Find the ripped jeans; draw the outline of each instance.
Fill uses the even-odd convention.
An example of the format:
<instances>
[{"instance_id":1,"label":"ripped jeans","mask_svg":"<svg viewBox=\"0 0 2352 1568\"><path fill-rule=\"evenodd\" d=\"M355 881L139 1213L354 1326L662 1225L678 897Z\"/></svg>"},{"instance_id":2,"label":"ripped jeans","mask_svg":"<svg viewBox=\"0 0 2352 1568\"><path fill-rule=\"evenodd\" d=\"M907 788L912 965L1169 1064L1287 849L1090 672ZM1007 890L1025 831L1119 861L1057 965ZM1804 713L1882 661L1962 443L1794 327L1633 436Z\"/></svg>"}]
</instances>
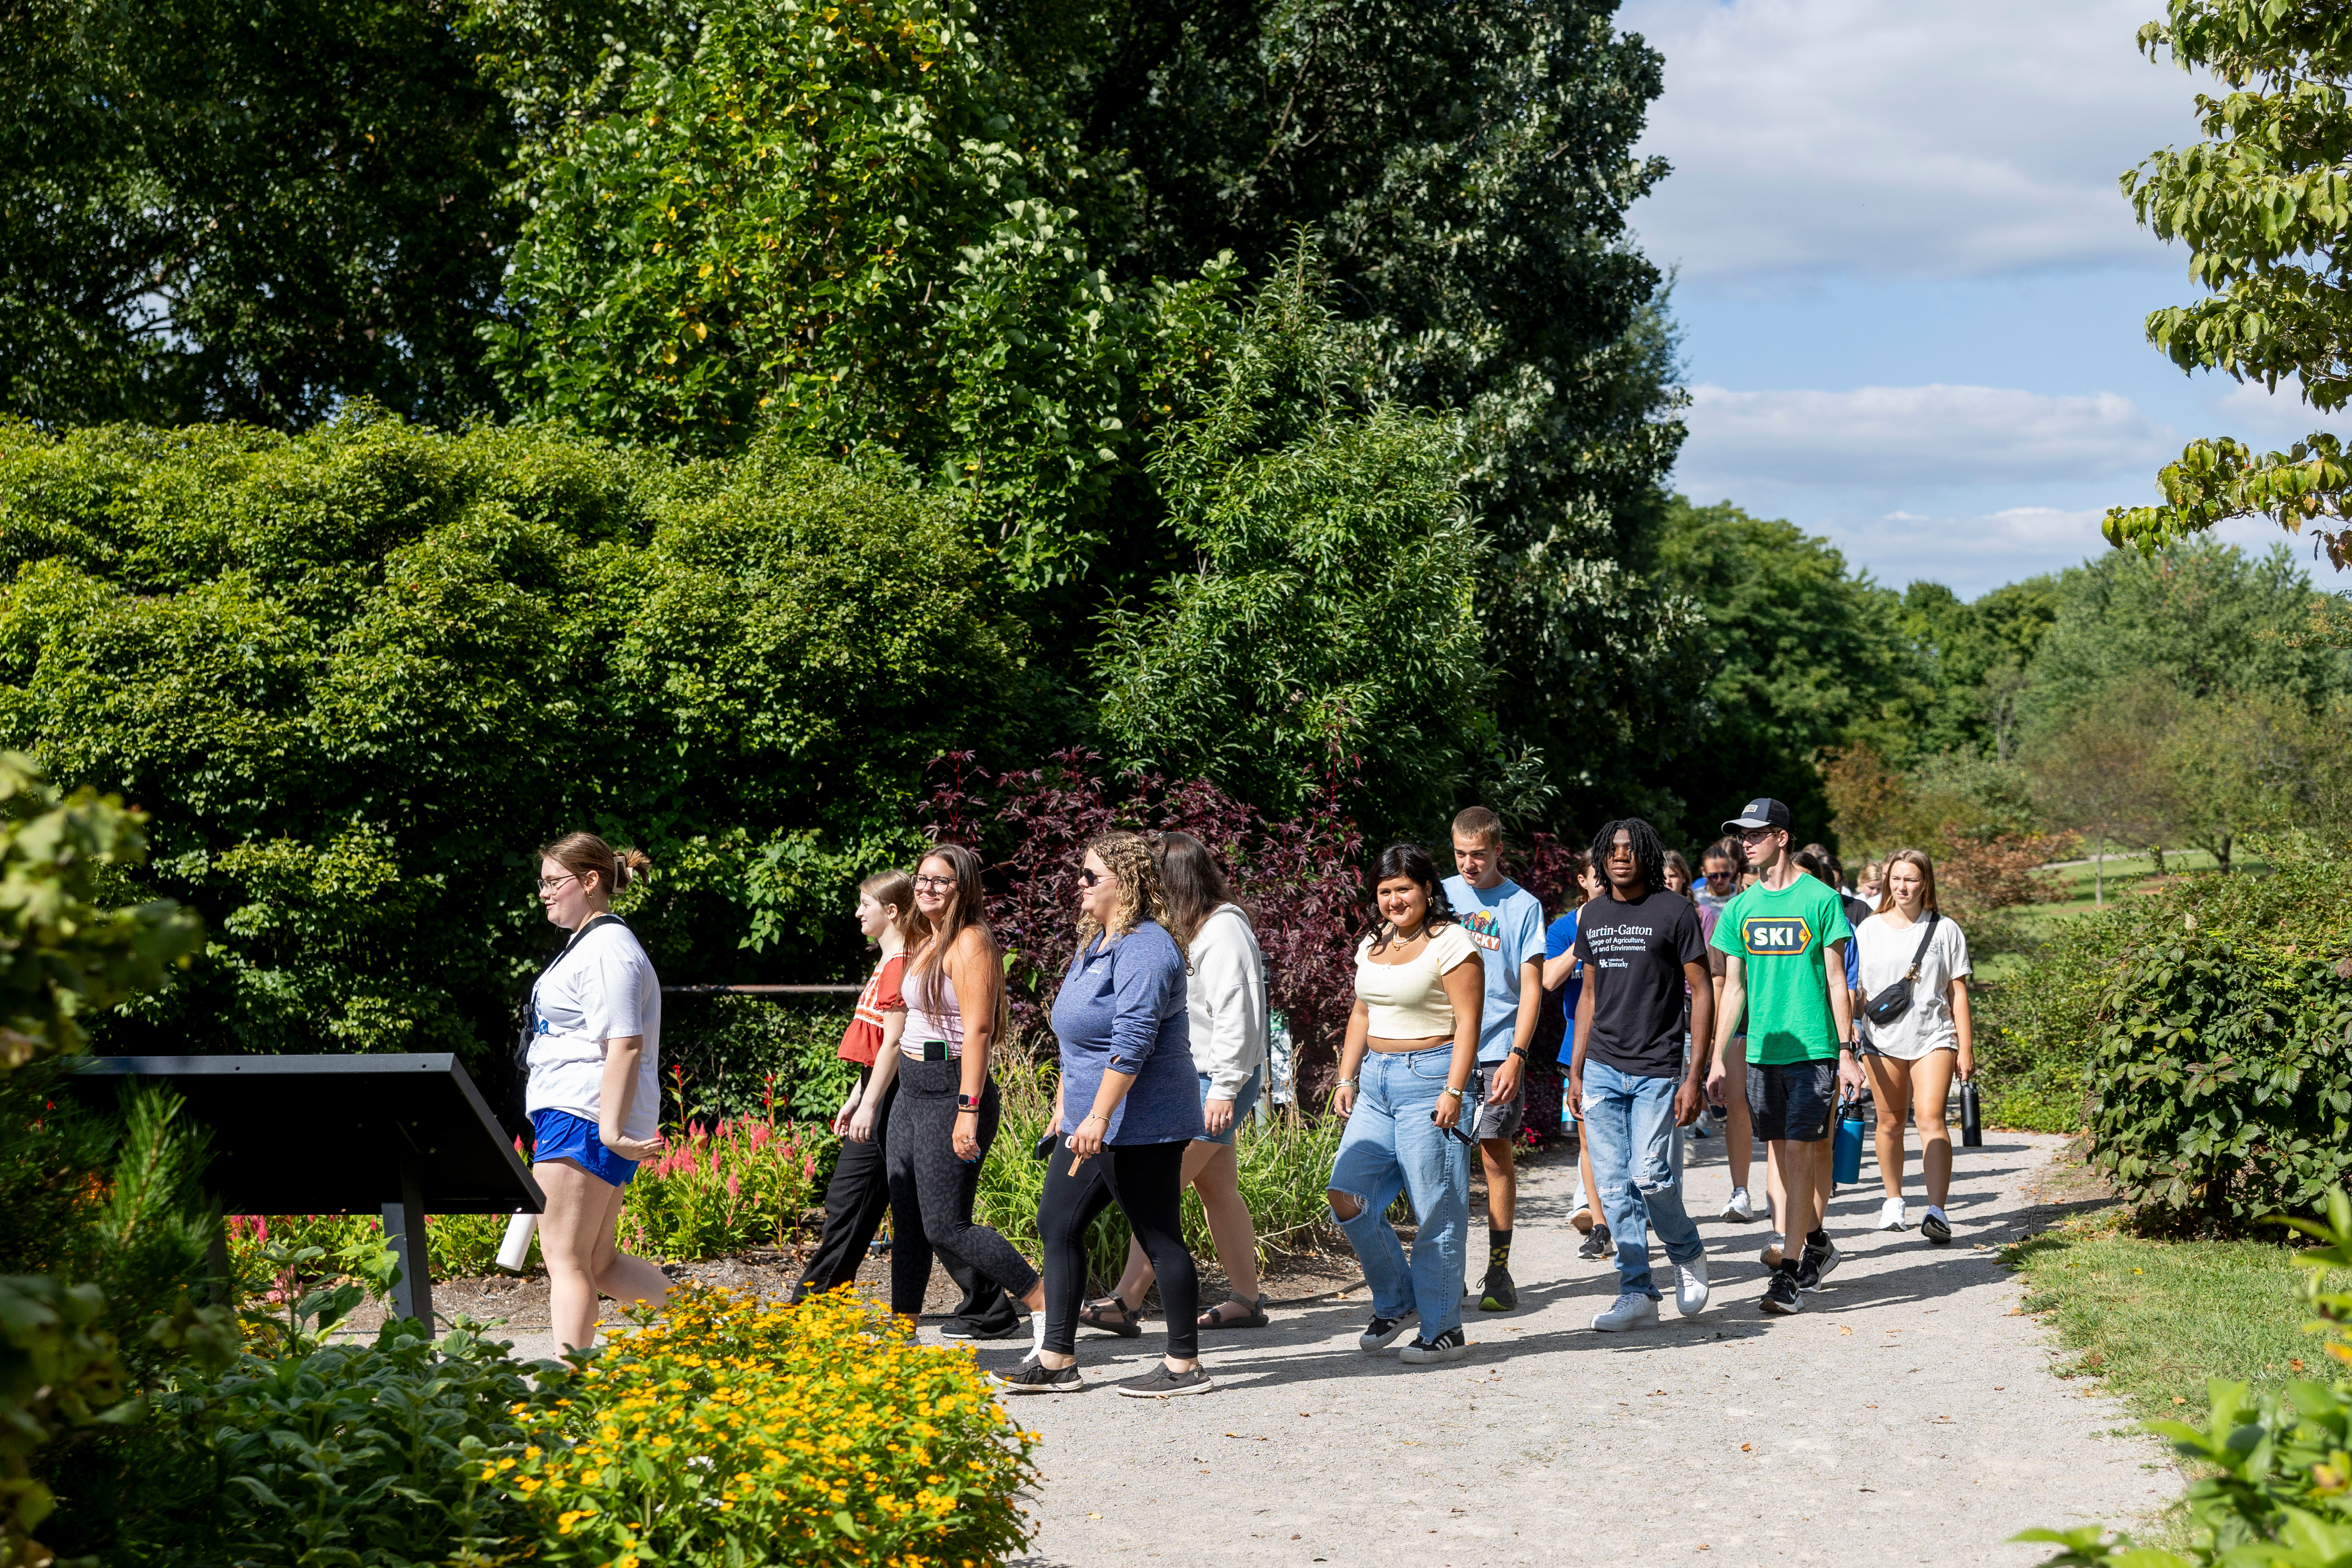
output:
<instances>
[{"instance_id":1,"label":"ripped jeans","mask_svg":"<svg viewBox=\"0 0 2352 1568\"><path fill-rule=\"evenodd\" d=\"M1357 1199L1359 1214L1338 1223L1362 1263L1376 1315L1391 1319L1417 1312L1422 1337L1431 1340L1461 1322L1469 1179L1466 1148L1435 1126L1431 1119L1449 1074L1451 1045L1415 1052L1368 1052L1361 1062L1357 1097L1337 1155L1328 1187ZM1419 1225L1410 1260L1386 1213L1402 1190L1409 1198Z\"/></svg>"},{"instance_id":2,"label":"ripped jeans","mask_svg":"<svg viewBox=\"0 0 2352 1568\"><path fill-rule=\"evenodd\" d=\"M1621 1293L1634 1292L1658 1299L1649 1262L1649 1232L1654 1228L1671 1261L1685 1265L1704 1257L1704 1244L1684 1205L1681 1180L1681 1138L1674 1119L1674 1100L1680 1080L1665 1076L1635 1076L1588 1058L1582 1075L1584 1127L1602 1211L1615 1244Z\"/></svg>"}]
</instances>

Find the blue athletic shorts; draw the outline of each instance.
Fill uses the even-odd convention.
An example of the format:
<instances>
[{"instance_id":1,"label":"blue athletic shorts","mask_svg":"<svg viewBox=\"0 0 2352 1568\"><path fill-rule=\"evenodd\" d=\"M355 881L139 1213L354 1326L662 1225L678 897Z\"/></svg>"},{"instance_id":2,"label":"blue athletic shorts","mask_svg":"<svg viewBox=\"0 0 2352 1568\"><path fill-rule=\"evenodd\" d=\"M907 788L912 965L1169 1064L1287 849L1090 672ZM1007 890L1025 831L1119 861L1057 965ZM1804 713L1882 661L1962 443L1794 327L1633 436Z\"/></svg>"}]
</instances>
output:
<instances>
[{"instance_id":1,"label":"blue athletic shorts","mask_svg":"<svg viewBox=\"0 0 2352 1568\"><path fill-rule=\"evenodd\" d=\"M620 1156L602 1144L597 1123L561 1110L543 1109L531 1113L534 1135L533 1163L560 1159L571 1161L616 1188L629 1184L637 1164Z\"/></svg>"}]
</instances>

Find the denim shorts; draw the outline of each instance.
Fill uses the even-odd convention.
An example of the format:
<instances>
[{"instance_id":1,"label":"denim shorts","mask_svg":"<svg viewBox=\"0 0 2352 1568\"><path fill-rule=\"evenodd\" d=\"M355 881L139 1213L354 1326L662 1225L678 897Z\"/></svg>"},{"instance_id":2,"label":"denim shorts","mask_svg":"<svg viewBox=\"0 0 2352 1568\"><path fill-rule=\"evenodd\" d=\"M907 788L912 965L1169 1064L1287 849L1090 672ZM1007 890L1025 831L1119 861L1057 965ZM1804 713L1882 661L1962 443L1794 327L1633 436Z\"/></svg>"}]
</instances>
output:
<instances>
[{"instance_id":1,"label":"denim shorts","mask_svg":"<svg viewBox=\"0 0 2352 1568\"><path fill-rule=\"evenodd\" d=\"M1226 1145L1234 1145L1238 1127L1252 1113L1260 1099L1265 1069L1262 1064L1254 1070L1234 1098L1233 1121L1223 1134L1198 1134L1193 1141ZM1212 1094L1213 1082L1211 1075L1202 1072L1198 1077L1201 1101L1204 1109Z\"/></svg>"},{"instance_id":2,"label":"denim shorts","mask_svg":"<svg viewBox=\"0 0 2352 1568\"><path fill-rule=\"evenodd\" d=\"M558 1109L541 1109L530 1113L534 1134L533 1164L560 1159L570 1161L617 1188L629 1184L637 1164L620 1156L602 1144L597 1123Z\"/></svg>"}]
</instances>

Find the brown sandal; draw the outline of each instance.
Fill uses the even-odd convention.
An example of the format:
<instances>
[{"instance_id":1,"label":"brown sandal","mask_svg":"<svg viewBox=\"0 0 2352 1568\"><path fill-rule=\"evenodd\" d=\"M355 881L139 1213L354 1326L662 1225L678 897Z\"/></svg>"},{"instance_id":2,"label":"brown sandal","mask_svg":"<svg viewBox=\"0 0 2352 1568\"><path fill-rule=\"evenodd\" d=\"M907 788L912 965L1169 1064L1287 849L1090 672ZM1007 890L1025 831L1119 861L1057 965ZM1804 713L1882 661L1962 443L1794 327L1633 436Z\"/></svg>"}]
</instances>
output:
<instances>
[{"instance_id":1,"label":"brown sandal","mask_svg":"<svg viewBox=\"0 0 2352 1568\"><path fill-rule=\"evenodd\" d=\"M1254 1303L1238 1297L1231 1297L1200 1314L1196 1321L1196 1329L1208 1330L1251 1328L1267 1326L1271 1321L1265 1311L1266 1298L1261 1293ZM1244 1315L1230 1318L1223 1315L1227 1306L1239 1307Z\"/></svg>"},{"instance_id":2,"label":"brown sandal","mask_svg":"<svg viewBox=\"0 0 2352 1568\"><path fill-rule=\"evenodd\" d=\"M1139 1337L1142 1332L1142 1314L1140 1309L1129 1307L1115 1294L1082 1304L1078 1314L1079 1322L1087 1326L1124 1337Z\"/></svg>"}]
</instances>

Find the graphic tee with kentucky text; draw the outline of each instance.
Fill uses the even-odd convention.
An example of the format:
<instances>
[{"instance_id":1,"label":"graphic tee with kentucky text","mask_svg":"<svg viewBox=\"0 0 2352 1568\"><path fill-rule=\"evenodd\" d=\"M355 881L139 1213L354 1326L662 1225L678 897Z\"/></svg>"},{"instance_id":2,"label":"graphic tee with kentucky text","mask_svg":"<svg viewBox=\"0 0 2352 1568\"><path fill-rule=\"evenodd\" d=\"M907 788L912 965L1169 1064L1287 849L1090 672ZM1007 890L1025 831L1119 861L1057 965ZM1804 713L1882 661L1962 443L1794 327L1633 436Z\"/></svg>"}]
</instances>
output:
<instances>
[{"instance_id":1,"label":"graphic tee with kentucky text","mask_svg":"<svg viewBox=\"0 0 2352 1568\"><path fill-rule=\"evenodd\" d=\"M1833 943L1852 944L1852 931L1838 894L1813 876L1800 874L1789 887L1773 893L1760 883L1742 892L1727 907L1717 925L1712 946L1743 960L1747 1005L1747 1061L1771 1065L1836 1058L1838 1036L1827 989L1826 949Z\"/></svg>"},{"instance_id":2,"label":"graphic tee with kentucky text","mask_svg":"<svg viewBox=\"0 0 2352 1568\"><path fill-rule=\"evenodd\" d=\"M1541 905L1533 894L1507 878L1489 890L1477 890L1458 874L1445 879L1442 886L1463 927L1477 947L1485 967L1486 985L1481 1020L1478 1061L1492 1063L1507 1058L1514 1040L1522 965L1545 957L1545 931Z\"/></svg>"},{"instance_id":3,"label":"graphic tee with kentucky text","mask_svg":"<svg viewBox=\"0 0 2352 1568\"><path fill-rule=\"evenodd\" d=\"M1595 989L1591 1029L1584 1045L1586 1061L1602 1062L1633 1077L1679 1077L1683 1065L1685 964L1703 964L1706 951L1697 908L1682 895L1662 889L1634 902L1621 902L1608 893L1581 907L1574 950L1587 967L1586 984Z\"/></svg>"}]
</instances>

